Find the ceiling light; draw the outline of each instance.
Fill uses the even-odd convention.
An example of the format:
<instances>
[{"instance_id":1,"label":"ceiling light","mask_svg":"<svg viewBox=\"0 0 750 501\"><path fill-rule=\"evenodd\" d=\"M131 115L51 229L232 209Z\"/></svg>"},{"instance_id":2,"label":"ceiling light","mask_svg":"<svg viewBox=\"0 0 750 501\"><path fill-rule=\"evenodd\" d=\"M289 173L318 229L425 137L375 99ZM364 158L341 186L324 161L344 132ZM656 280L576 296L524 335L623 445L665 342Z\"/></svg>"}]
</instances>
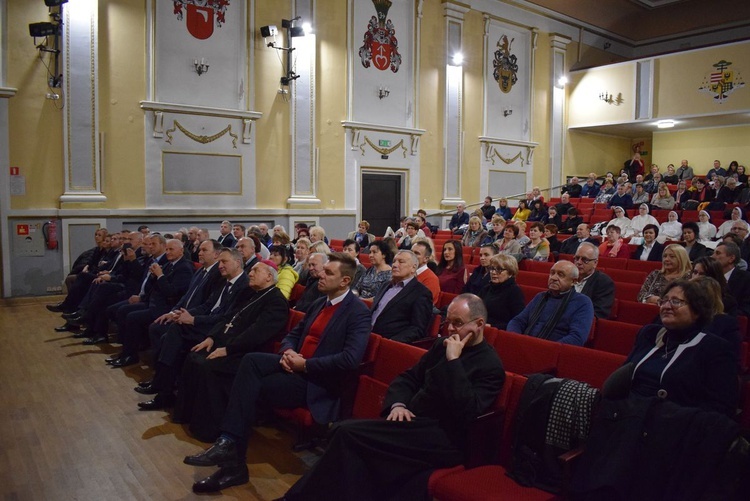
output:
<instances>
[{"instance_id":1,"label":"ceiling light","mask_svg":"<svg viewBox=\"0 0 750 501\"><path fill-rule=\"evenodd\" d=\"M661 120L656 123L657 127L661 129L666 128L670 128L674 127L676 123L674 120L668 120L670 119L666 120Z\"/></svg>"}]
</instances>

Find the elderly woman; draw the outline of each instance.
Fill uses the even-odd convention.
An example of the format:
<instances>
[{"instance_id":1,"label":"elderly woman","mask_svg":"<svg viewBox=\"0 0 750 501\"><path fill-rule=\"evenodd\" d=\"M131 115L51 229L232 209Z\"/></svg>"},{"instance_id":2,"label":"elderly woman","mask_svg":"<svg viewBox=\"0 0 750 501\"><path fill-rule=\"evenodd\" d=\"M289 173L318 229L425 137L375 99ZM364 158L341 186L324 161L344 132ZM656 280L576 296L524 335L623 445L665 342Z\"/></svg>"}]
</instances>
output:
<instances>
[{"instance_id":1,"label":"elderly woman","mask_svg":"<svg viewBox=\"0 0 750 501\"><path fill-rule=\"evenodd\" d=\"M675 200L670 193L666 184L664 183L660 183L656 192L653 196L651 200L651 205L657 207L661 209L670 210L674 208L675 204Z\"/></svg>"},{"instance_id":2,"label":"elderly woman","mask_svg":"<svg viewBox=\"0 0 750 501\"><path fill-rule=\"evenodd\" d=\"M487 308L488 314L487 324L499 329L505 329L509 321L525 308L523 294L515 279L518 273L518 264L514 257L506 255L496 255L491 259L489 267L490 277L490 284L484 287L479 294Z\"/></svg>"},{"instance_id":3,"label":"elderly woman","mask_svg":"<svg viewBox=\"0 0 750 501\"><path fill-rule=\"evenodd\" d=\"M371 266L362 277L353 292L361 298L365 299L374 297L383 285L387 283L391 280L391 265L394 255L389 245L381 241L375 241L370 246L370 252L369 254Z\"/></svg>"},{"instance_id":4,"label":"elderly woman","mask_svg":"<svg viewBox=\"0 0 750 501\"><path fill-rule=\"evenodd\" d=\"M523 200L520 200L516 211L513 216L512 219L516 221L526 221L528 218L531 212L527 205L527 202Z\"/></svg>"},{"instance_id":5,"label":"elderly woman","mask_svg":"<svg viewBox=\"0 0 750 501\"><path fill-rule=\"evenodd\" d=\"M294 259L294 252L291 245L272 245L269 250L270 254L269 260L276 264L278 271L278 280L276 286L288 301L290 297L292 289L297 282L299 277L298 273L293 269Z\"/></svg>"},{"instance_id":6,"label":"elderly woman","mask_svg":"<svg viewBox=\"0 0 750 501\"><path fill-rule=\"evenodd\" d=\"M454 294L460 294L463 290L465 283L465 268L463 260L463 252L461 243L456 240L449 240L444 243L440 260L437 267L436 274L440 282L440 288L442 292Z\"/></svg>"},{"instance_id":7,"label":"elderly woman","mask_svg":"<svg viewBox=\"0 0 750 501\"><path fill-rule=\"evenodd\" d=\"M628 245L623 240L621 237L621 230L619 226L613 225L606 228L606 237L599 247L599 252L602 257L618 258L622 258L626 259L630 257L630 253Z\"/></svg>"},{"instance_id":8,"label":"elderly woman","mask_svg":"<svg viewBox=\"0 0 750 501\"><path fill-rule=\"evenodd\" d=\"M529 242L521 248L521 252L524 258L536 261L545 261L549 260L550 248L549 244L544 237L544 226L541 222L536 222L531 225L529 231Z\"/></svg>"},{"instance_id":9,"label":"elderly woman","mask_svg":"<svg viewBox=\"0 0 750 501\"><path fill-rule=\"evenodd\" d=\"M370 224L367 220L363 220L359 222L357 230L349 233L347 239L353 240L360 245L361 249L367 249L372 242L376 239L375 235L369 233Z\"/></svg>"},{"instance_id":10,"label":"elderly woman","mask_svg":"<svg viewBox=\"0 0 750 501\"><path fill-rule=\"evenodd\" d=\"M690 279L691 266L687 252L680 244L671 244L665 247L662 257L662 268L651 272L647 277L637 297L637 301L645 303L657 304L665 290L668 284L675 280L686 279Z\"/></svg>"},{"instance_id":11,"label":"elderly woman","mask_svg":"<svg viewBox=\"0 0 750 501\"><path fill-rule=\"evenodd\" d=\"M717 233L717 229L710 221L710 216L708 212L702 209L699 213L699 220L698 224L699 232L699 240L702 242L709 241L713 240Z\"/></svg>"},{"instance_id":12,"label":"elderly woman","mask_svg":"<svg viewBox=\"0 0 750 501\"><path fill-rule=\"evenodd\" d=\"M327 244L323 241L317 241L310 244L310 253L322 253L327 255L331 253L331 250Z\"/></svg>"},{"instance_id":13,"label":"elderly woman","mask_svg":"<svg viewBox=\"0 0 750 501\"><path fill-rule=\"evenodd\" d=\"M503 237L495 242L495 245L499 253L507 255L517 255L521 253L521 246L517 239L519 232L517 225L509 224L505 226L503 233Z\"/></svg>"},{"instance_id":14,"label":"elderly woman","mask_svg":"<svg viewBox=\"0 0 750 501\"><path fill-rule=\"evenodd\" d=\"M721 239L725 234L731 233L731 229L734 222L742 219L742 211L738 206L732 209L731 215L731 219L726 221L720 225L715 236L716 239Z\"/></svg>"},{"instance_id":15,"label":"elderly woman","mask_svg":"<svg viewBox=\"0 0 750 501\"><path fill-rule=\"evenodd\" d=\"M679 241L682 237L682 225L678 220L678 214L674 211L670 211L668 215L668 220L660 225L660 233L658 237L659 242L663 243L669 240Z\"/></svg>"},{"instance_id":16,"label":"elderly woman","mask_svg":"<svg viewBox=\"0 0 750 501\"><path fill-rule=\"evenodd\" d=\"M659 225L658 221L653 216L649 214L649 205L644 203L639 206L638 212L639 211L638 215L634 216L631 221L628 229L625 233L625 236L641 237L643 229L648 225Z\"/></svg>"},{"instance_id":17,"label":"elderly woman","mask_svg":"<svg viewBox=\"0 0 750 501\"><path fill-rule=\"evenodd\" d=\"M324 228L320 226L314 226L309 229L309 237L311 242L315 243L319 241L325 241L326 235Z\"/></svg>"},{"instance_id":18,"label":"elderly woman","mask_svg":"<svg viewBox=\"0 0 750 501\"><path fill-rule=\"evenodd\" d=\"M618 206L614 206L612 209L613 215L613 219L608 222L607 227L608 228L611 226L615 226L619 227L621 233L626 235L629 230L631 224L631 220L627 217L625 211L622 207Z\"/></svg>"},{"instance_id":19,"label":"elderly woman","mask_svg":"<svg viewBox=\"0 0 750 501\"><path fill-rule=\"evenodd\" d=\"M663 244L658 242L657 239L659 232L658 225L650 224L643 228L643 242L633 254L632 258L643 261L661 262L664 249Z\"/></svg>"},{"instance_id":20,"label":"elderly woman","mask_svg":"<svg viewBox=\"0 0 750 501\"><path fill-rule=\"evenodd\" d=\"M466 247L480 247L487 234L487 232L484 227L480 218L476 216L472 216L469 221L469 226L462 238L462 245Z\"/></svg>"},{"instance_id":21,"label":"elderly woman","mask_svg":"<svg viewBox=\"0 0 750 501\"><path fill-rule=\"evenodd\" d=\"M299 277L298 281L303 284L307 278L307 257L309 256L311 243L308 238L299 238L295 247L295 261L294 270L298 273Z\"/></svg>"},{"instance_id":22,"label":"elderly woman","mask_svg":"<svg viewBox=\"0 0 750 501\"><path fill-rule=\"evenodd\" d=\"M680 207L691 198L691 194L687 187L687 182L684 180L680 180L677 184L678 188L673 197L674 197L676 204Z\"/></svg>"},{"instance_id":23,"label":"elderly woman","mask_svg":"<svg viewBox=\"0 0 750 501\"><path fill-rule=\"evenodd\" d=\"M614 181L612 179L606 178L596 198L595 199L595 203L608 203L610 199L615 193Z\"/></svg>"}]
</instances>

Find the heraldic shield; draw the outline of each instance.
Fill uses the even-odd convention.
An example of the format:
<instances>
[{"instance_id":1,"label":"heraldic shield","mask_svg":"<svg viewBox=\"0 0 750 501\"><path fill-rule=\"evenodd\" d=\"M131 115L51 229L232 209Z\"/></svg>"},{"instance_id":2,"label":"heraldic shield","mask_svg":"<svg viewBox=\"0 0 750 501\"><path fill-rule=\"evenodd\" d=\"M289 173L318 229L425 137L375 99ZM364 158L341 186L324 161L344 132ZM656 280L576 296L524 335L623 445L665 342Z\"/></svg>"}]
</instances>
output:
<instances>
[{"instance_id":1,"label":"heraldic shield","mask_svg":"<svg viewBox=\"0 0 750 501\"><path fill-rule=\"evenodd\" d=\"M358 50L364 68L368 68L372 65L379 70L384 71L390 67L391 71L397 73L401 63L401 56L398 51L398 42L395 35L395 28L391 20L387 18L388 11L393 3L389 0L372 0L376 10L377 16L372 16L368 24L368 28L364 35L363 46Z\"/></svg>"},{"instance_id":2,"label":"heraldic shield","mask_svg":"<svg viewBox=\"0 0 750 501\"><path fill-rule=\"evenodd\" d=\"M214 30L214 8L188 4L187 6L186 26L190 34L196 38L202 40L210 38Z\"/></svg>"},{"instance_id":3,"label":"heraldic shield","mask_svg":"<svg viewBox=\"0 0 750 501\"><path fill-rule=\"evenodd\" d=\"M516 55L511 54L510 50L514 39L508 40L507 35L503 35L497 43L497 49L494 54L493 68L494 66L493 75L494 79L498 82L500 89L503 93L509 93L514 85L518 80L518 67Z\"/></svg>"}]
</instances>

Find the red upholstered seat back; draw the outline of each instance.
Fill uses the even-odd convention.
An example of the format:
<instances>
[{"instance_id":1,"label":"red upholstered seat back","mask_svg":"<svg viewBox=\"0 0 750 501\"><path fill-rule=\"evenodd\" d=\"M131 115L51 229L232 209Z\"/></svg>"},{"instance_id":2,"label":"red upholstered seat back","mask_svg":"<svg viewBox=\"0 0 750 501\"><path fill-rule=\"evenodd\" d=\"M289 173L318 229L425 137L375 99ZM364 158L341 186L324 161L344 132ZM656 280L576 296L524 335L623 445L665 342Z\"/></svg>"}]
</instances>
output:
<instances>
[{"instance_id":1,"label":"red upholstered seat back","mask_svg":"<svg viewBox=\"0 0 750 501\"><path fill-rule=\"evenodd\" d=\"M567 378L585 382L597 388L601 389L604 382L613 372L623 364L626 356L570 345L560 345L559 357L557 361L557 368L556 375L563 378Z\"/></svg>"},{"instance_id":2,"label":"red upholstered seat back","mask_svg":"<svg viewBox=\"0 0 750 501\"><path fill-rule=\"evenodd\" d=\"M659 310L658 306L652 304L640 303L634 301L620 300L618 305L617 316L617 321L641 325L646 325L652 323L653 319L659 314Z\"/></svg>"},{"instance_id":3,"label":"red upholstered seat back","mask_svg":"<svg viewBox=\"0 0 750 501\"><path fill-rule=\"evenodd\" d=\"M641 326L639 325L603 319L599 319L596 323L596 333L592 347L596 350L627 356L632 349Z\"/></svg>"},{"instance_id":4,"label":"red upholstered seat back","mask_svg":"<svg viewBox=\"0 0 750 501\"><path fill-rule=\"evenodd\" d=\"M556 366L560 344L524 335L500 330L493 345L502 360L505 370L519 374L527 374L550 371Z\"/></svg>"},{"instance_id":5,"label":"red upholstered seat back","mask_svg":"<svg viewBox=\"0 0 750 501\"><path fill-rule=\"evenodd\" d=\"M415 365L426 352L426 350L410 345L382 338L374 361L373 378L388 385L401 373Z\"/></svg>"}]
</instances>

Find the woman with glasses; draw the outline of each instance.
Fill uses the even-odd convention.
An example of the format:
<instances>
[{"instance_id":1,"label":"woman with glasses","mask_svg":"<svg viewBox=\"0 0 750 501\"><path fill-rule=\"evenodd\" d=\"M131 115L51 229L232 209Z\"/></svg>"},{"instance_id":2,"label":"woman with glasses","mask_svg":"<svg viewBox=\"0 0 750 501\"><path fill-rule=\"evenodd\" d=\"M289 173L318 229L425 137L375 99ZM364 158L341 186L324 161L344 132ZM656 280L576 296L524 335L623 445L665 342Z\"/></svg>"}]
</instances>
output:
<instances>
[{"instance_id":1,"label":"woman with glasses","mask_svg":"<svg viewBox=\"0 0 750 501\"><path fill-rule=\"evenodd\" d=\"M742 210L738 207L733 207L731 214L731 219L726 221L720 225L715 235L716 239L720 239L727 234L731 233L731 229L735 221L743 219L743 215Z\"/></svg>"},{"instance_id":2,"label":"woman with glasses","mask_svg":"<svg viewBox=\"0 0 750 501\"><path fill-rule=\"evenodd\" d=\"M490 284L484 287L479 294L488 309L488 324L499 329L505 329L509 321L524 309L524 295L515 280L518 271L518 265L516 259L511 256L502 254L493 256L488 267L490 274Z\"/></svg>"},{"instance_id":3,"label":"woman with glasses","mask_svg":"<svg viewBox=\"0 0 750 501\"><path fill-rule=\"evenodd\" d=\"M657 304L669 284L676 280L689 279L691 274L691 265L686 250L680 244L671 244L665 247L662 257L662 268L651 272L647 277L637 297L637 301L645 303Z\"/></svg>"}]
</instances>

